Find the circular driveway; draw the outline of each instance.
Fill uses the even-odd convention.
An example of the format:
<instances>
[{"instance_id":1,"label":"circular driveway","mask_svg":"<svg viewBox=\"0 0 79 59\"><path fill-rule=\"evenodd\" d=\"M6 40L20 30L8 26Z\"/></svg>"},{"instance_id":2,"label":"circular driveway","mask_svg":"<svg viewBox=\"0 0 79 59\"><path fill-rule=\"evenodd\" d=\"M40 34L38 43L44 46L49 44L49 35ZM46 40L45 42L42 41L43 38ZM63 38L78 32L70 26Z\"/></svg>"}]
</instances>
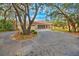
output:
<instances>
[{"instance_id":1,"label":"circular driveway","mask_svg":"<svg viewBox=\"0 0 79 59\"><path fill-rule=\"evenodd\" d=\"M33 40L31 41L17 41L11 40L10 35L14 34L14 32L10 32L2 33L0 35L0 55L24 55L29 56L27 55L32 56L30 55L35 56L79 56L79 38L70 34L62 32L53 32L49 30L44 31L46 30L40 30L39 32L38 30L38 33L37 37L33 38Z\"/></svg>"},{"instance_id":2,"label":"circular driveway","mask_svg":"<svg viewBox=\"0 0 79 59\"><path fill-rule=\"evenodd\" d=\"M37 41L33 41L36 43L33 43L33 48L29 54L25 54L28 55L34 55L32 56L37 55L40 56L38 55L45 56L65 56L63 55L67 56L71 55L69 56L75 55L79 55L79 39L78 38L67 33L61 32L55 32L49 31L45 30L47 31L39 31L39 35L37 39L35 40Z\"/></svg>"}]
</instances>

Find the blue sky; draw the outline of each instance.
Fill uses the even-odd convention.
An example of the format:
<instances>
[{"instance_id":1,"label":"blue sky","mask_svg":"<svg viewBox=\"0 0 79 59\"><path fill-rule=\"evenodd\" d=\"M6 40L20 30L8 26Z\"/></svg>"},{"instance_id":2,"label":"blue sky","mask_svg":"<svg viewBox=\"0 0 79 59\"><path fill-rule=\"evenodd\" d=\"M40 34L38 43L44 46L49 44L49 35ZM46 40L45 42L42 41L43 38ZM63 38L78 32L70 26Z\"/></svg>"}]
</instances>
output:
<instances>
[{"instance_id":1,"label":"blue sky","mask_svg":"<svg viewBox=\"0 0 79 59\"><path fill-rule=\"evenodd\" d=\"M36 20L45 20L46 14L42 12L43 13L38 13L35 19ZM35 14L31 13L31 17L32 16Z\"/></svg>"},{"instance_id":2,"label":"blue sky","mask_svg":"<svg viewBox=\"0 0 79 59\"><path fill-rule=\"evenodd\" d=\"M45 20L46 14L44 13L38 13L36 17L36 20Z\"/></svg>"},{"instance_id":3,"label":"blue sky","mask_svg":"<svg viewBox=\"0 0 79 59\"><path fill-rule=\"evenodd\" d=\"M40 10L40 12L39 10L35 19L36 20L45 20L46 16L45 12L46 14L45 10ZM33 16L35 12L36 11L30 10L30 16L33 17Z\"/></svg>"},{"instance_id":4,"label":"blue sky","mask_svg":"<svg viewBox=\"0 0 79 59\"><path fill-rule=\"evenodd\" d=\"M41 21L45 20L45 18L46 14L44 13L38 13L35 19L36 20L40 20ZM1 17L0 15L0 19L4 19ZM30 15L35 15L33 13Z\"/></svg>"}]
</instances>

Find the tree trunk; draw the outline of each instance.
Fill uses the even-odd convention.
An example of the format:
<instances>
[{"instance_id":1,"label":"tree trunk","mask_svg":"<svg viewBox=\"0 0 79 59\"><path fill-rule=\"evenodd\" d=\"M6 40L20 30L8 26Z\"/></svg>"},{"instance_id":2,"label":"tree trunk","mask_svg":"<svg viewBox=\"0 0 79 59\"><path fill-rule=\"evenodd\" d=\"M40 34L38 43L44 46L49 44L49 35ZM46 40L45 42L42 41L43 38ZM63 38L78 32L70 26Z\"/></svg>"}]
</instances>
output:
<instances>
[{"instance_id":1,"label":"tree trunk","mask_svg":"<svg viewBox=\"0 0 79 59\"><path fill-rule=\"evenodd\" d=\"M24 21L23 25L26 29L26 12L24 16Z\"/></svg>"},{"instance_id":2,"label":"tree trunk","mask_svg":"<svg viewBox=\"0 0 79 59\"><path fill-rule=\"evenodd\" d=\"M62 26L62 29L65 29L65 26Z\"/></svg>"},{"instance_id":3,"label":"tree trunk","mask_svg":"<svg viewBox=\"0 0 79 59\"><path fill-rule=\"evenodd\" d=\"M68 31L71 32L69 21L68 22Z\"/></svg>"},{"instance_id":4,"label":"tree trunk","mask_svg":"<svg viewBox=\"0 0 79 59\"><path fill-rule=\"evenodd\" d=\"M22 30L22 34L25 35L27 34L26 27L22 26L21 25Z\"/></svg>"},{"instance_id":5,"label":"tree trunk","mask_svg":"<svg viewBox=\"0 0 79 59\"><path fill-rule=\"evenodd\" d=\"M15 21L16 25L15 24L16 27L16 31L18 28L18 23L17 25L18 22L16 12L15 15L16 23Z\"/></svg>"},{"instance_id":6,"label":"tree trunk","mask_svg":"<svg viewBox=\"0 0 79 59\"><path fill-rule=\"evenodd\" d=\"M73 32L76 32L76 28L75 23L71 23L72 28Z\"/></svg>"},{"instance_id":7,"label":"tree trunk","mask_svg":"<svg viewBox=\"0 0 79 59\"><path fill-rule=\"evenodd\" d=\"M27 34L29 35L31 32L31 25L30 23L27 29Z\"/></svg>"},{"instance_id":8,"label":"tree trunk","mask_svg":"<svg viewBox=\"0 0 79 59\"><path fill-rule=\"evenodd\" d=\"M18 9L17 9L15 4L12 4L15 10L19 20L22 31L22 34L26 35L27 33L26 28L23 23L19 13Z\"/></svg>"},{"instance_id":9,"label":"tree trunk","mask_svg":"<svg viewBox=\"0 0 79 59\"><path fill-rule=\"evenodd\" d=\"M4 24L6 21L6 10L4 13Z\"/></svg>"}]
</instances>

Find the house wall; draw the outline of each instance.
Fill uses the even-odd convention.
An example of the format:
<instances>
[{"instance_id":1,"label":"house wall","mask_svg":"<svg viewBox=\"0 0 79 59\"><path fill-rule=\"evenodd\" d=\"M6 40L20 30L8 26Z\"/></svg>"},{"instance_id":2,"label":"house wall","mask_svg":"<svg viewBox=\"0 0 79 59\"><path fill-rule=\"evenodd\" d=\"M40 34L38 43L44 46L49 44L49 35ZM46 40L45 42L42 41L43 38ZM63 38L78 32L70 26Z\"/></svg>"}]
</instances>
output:
<instances>
[{"instance_id":1,"label":"house wall","mask_svg":"<svg viewBox=\"0 0 79 59\"><path fill-rule=\"evenodd\" d=\"M36 30L37 29L37 25L32 25L31 30Z\"/></svg>"},{"instance_id":2,"label":"house wall","mask_svg":"<svg viewBox=\"0 0 79 59\"><path fill-rule=\"evenodd\" d=\"M33 24L31 28L31 30L37 30L38 29L38 25L46 25L44 24ZM45 24L48 26L44 26L48 28L43 28L46 29L51 29L52 27L52 25L50 24ZM21 30L18 31L22 31L22 30L19 23L18 24L19 26L17 27ZM26 24L26 29L28 26L28 24Z\"/></svg>"},{"instance_id":3,"label":"house wall","mask_svg":"<svg viewBox=\"0 0 79 59\"><path fill-rule=\"evenodd\" d=\"M51 29L51 25L41 25L37 25L36 29L38 29L38 28L38 26L41 26L41 28L39 28L40 29ZM42 26L43 26L44 27L42 27Z\"/></svg>"}]
</instances>

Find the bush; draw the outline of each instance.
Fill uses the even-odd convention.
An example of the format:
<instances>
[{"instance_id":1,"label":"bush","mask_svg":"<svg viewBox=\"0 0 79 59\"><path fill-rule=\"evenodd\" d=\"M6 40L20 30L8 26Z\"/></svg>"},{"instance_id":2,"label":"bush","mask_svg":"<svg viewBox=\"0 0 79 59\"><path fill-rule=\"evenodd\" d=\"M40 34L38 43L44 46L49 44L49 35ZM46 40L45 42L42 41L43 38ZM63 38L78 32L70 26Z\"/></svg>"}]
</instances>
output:
<instances>
[{"instance_id":1,"label":"bush","mask_svg":"<svg viewBox=\"0 0 79 59\"><path fill-rule=\"evenodd\" d=\"M5 29L9 31L12 31L14 29L13 24L11 21L7 21L4 26L5 26Z\"/></svg>"},{"instance_id":2,"label":"bush","mask_svg":"<svg viewBox=\"0 0 79 59\"><path fill-rule=\"evenodd\" d=\"M13 24L11 20L7 20L4 24L4 20L0 20L0 31L10 31L14 30L14 28Z\"/></svg>"},{"instance_id":3,"label":"bush","mask_svg":"<svg viewBox=\"0 0 79 59\"><path fill-rule=\"evenodd\" d=\"M37 34L37 31L33 30L30 31L34 34Z\"/></svg>"}]
</instances>

